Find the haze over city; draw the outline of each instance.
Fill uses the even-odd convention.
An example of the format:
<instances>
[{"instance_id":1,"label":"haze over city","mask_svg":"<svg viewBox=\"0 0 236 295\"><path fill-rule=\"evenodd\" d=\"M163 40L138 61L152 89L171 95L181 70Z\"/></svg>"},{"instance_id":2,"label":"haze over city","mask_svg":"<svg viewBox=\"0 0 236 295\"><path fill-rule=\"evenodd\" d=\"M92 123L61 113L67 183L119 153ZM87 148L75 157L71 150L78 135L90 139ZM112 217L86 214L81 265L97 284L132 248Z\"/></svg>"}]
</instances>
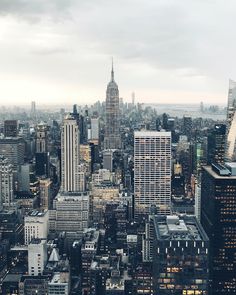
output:
<instances>
[{"instance_id":1,"label":"haze over city","mask_svg":"<svg viewBox=\"0 0 236 295\"><path fill-rule=\"evenodd\" d=\"M199 1L185 0L181 1L131 0L110 1L106 0L90 1L61 0L11 1L1 0L0 5L0 77L1 81L0 94L0 104L5 103L13 105L20 104L28 104L32 99L44 104L85 103L93 103L99 99L105 100L104 86L110 73L111 57L113 56L116 76L116 80L119 84L120 95L126 101L131 101L131 94L134 90L138 101L144 103L193 103L226 104L227 99L228 79L236 77L235 55L236 43L231 33L235 25L235 1L229 0L226 6L224 1Z\"/></svg>"}]
</instances>

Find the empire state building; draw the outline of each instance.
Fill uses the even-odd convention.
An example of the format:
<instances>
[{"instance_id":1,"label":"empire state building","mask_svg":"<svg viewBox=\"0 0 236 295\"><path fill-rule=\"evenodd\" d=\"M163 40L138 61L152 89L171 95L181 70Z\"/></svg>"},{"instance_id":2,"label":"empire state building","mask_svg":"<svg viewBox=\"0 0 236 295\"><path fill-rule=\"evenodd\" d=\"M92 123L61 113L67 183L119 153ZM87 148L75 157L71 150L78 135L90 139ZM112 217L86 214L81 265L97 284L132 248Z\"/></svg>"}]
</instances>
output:
<instances>
[{"instance_id":1,"label":"empire state building","mask_svg":"<svg viewBox=\"0 0 236 295\"><path fill-rule=\"evenodd\" d=\"M112 64L111 77L111 81L109 82L107 86L106 97L106 118L104 144L104 149L120 149L121 147L120 125L120 119L119 98L119 93L118 86L114 80L114 76L113 63Z\"/></svg>"}]
</instances>

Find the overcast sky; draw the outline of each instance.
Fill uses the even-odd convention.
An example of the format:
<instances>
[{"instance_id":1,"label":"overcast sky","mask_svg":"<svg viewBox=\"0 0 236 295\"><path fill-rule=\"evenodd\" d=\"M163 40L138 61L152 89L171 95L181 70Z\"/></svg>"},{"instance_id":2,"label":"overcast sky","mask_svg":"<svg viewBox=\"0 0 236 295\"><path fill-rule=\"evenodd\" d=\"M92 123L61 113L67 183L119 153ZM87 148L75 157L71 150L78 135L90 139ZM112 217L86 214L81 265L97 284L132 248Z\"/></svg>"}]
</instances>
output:
<instances>
[{"instance_id":1,"label":"overcast sky","mask_svg":"<svg viewBox=\"0 0 236 295\"><path fill-rule=\"evenodd\" d=\"M228 78L236 79L236 39L235 35L236 23L236 0L228 0L92 0L0 0L0 104L24 104L34 100L38 103L76 103L81 104L92 103L99 99L104 101L106 86L110 78L111 56L114 56L115 72L115 79L119 86L120 95L126 101L131 101L131 92L135 92L137 101L155 103L198 103L202 100L206 103L225 104L227 98Z\"/></svg>"}]
</instances>

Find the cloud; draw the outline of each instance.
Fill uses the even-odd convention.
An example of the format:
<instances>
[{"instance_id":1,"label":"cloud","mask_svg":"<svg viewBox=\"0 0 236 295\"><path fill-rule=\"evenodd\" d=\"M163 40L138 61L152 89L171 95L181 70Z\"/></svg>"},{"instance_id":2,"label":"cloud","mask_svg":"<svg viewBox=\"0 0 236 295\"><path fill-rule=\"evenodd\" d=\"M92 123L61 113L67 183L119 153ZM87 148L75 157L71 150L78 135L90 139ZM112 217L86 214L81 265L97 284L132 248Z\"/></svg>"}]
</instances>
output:
<instances>
[{"instance_id":1,"label":"cloud","mask_svg":"<svg viewBox=\"0 0 236 295\"><path fill-rule=\"evenodd\" d=\"M45 83L45 72L48 87L55 87L55 82L61 97L62 93L60 88L64 82L63 89L73 88L73 93L85 95L88 99L96 96L101 97L104 93L105 83L108 79L110 57L114 56L116 67L116 76L124 96L128 96L132 90L148 95L153 100L164 93L172 93L183 92L192 93L192 97L196 100L196 94L204 92L211 97L221 98L224 103L228 77L236 77L236 63L234 58L236 47L236 42L232 31L236 24L234 14L236 3L232 0L227 0L227 5L219 0L179 0L121 0L117 1L103 0L16 0L0 0L0 62L3 66L0 75L14 75L21 73L27 79ZM25 90L25 96L32 94ZM4 96L0 89L0 98Z\"/></svg>"}]
</instances>

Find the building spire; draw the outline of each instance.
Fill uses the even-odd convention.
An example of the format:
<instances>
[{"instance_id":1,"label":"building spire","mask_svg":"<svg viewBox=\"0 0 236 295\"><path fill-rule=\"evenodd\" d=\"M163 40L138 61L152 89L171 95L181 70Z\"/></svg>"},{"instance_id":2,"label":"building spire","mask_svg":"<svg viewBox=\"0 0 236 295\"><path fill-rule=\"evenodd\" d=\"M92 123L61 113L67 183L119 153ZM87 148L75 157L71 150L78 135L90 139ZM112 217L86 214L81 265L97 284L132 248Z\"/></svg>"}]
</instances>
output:
<instances>
[{"instance_id":1,"label":"building spire","mask_svg":"<svg viewBox=\"0 0 236 295\"><path fill-rule=\"evenodd\" d=\"M112 59L112 63L111 76L111 80L113 83L114 79L114 74L113 61L113 56Z\"/></svg>"}]
</instances>

